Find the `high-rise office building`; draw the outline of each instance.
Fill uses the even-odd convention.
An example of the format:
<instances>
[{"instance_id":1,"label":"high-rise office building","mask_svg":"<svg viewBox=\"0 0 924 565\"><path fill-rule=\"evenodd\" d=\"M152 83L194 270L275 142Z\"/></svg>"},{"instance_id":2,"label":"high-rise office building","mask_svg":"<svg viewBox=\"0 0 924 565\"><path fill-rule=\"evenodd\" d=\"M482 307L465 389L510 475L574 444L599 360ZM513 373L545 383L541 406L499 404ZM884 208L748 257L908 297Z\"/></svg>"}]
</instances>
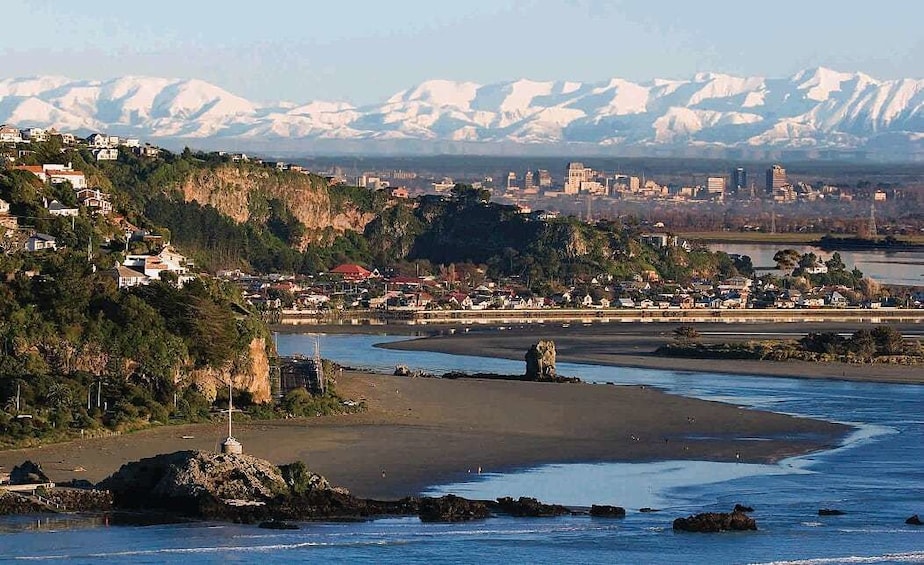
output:
<instances>
[{"instance_id":1,"label":"high-rise office building","mask_svg":"<svg viewBox=\"0 0 924 565\"><path fill-rule=\"evenodd\" d=\"M529 190L535 187L534 182L534 173L530 170L525 173L524 182L524 189Z\"/></svg>"},{"instance_id":2,"label":"high-rise office building","mask_svg":"<svg viewBox=\"0 0 924 565\"><path fill-rule=\"evenodd\" d=\"M706 183L707 193L717 195L723 195L725 191L725 177L708 177Z\"/></svg>"},{"instance_id":3,"label":"high-rise office building","mask_svg":"<svg viewBox=\"0 0 924 565\"><path fill-rule=\"evenodd\" d=\"M548 170L540 169L538 171L538 186L541 188L550 188L552 185L552 179L551 175Z\"/></svg>"},{"instance_id":4,"label":"high-rise office building","mask_svg":"<svg viewBox=\"0 0 924 565\"><path fill-rule=\"evenodd\" d=\"M577 162L572 162L568 164L567 177L564 189L565 194L575 194L579 193L582 183L588 181L592 180L593 173L592 169L584 167L583 163Z\"/></svg>"},{"instance_id":5,"label":"high-rise office building","mask_svg":"<svg viewBox=\"0 0 924 565\"><path fill-rule=\"evenodd\" d=\"M788 183L786 171L781 165L776 164L766 171L766 189L767 193L771 193L776 189L786 186Z\"/></svg>"},{"instance_id":6,"label":"high-rise office building","mask_svg":"<svg viewBox=\"0 0 924 565\"><path fill-rule=\"evenodd\" d=\"M731 190L736 193L739 193L746 190L748 185L747 178L747 171L742 167L737 167L732 171L731 178Z\"/></svg>"},{"instance_id":7,"label":"high-rise office building","mask_svg":"<svg viewBox=\"0 0 924 565\"><path fill-rule=\"evenodd\" d=\"M515 172L509 172L507 179L507 187L506 185L507 190L514 190L518 189L517 182L517 177Z\"/></svg>"}]
</instances>

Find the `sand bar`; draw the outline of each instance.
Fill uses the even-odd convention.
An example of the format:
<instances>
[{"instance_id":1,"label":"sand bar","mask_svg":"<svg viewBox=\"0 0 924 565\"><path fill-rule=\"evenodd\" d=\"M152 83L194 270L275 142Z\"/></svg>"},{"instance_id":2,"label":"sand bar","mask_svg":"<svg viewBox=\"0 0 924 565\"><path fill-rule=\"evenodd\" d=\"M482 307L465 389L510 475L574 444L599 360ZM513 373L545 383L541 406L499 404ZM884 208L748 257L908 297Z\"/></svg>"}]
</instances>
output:
<instances>
[{"instance_id":1,"label":"sand bar","mask_svg":"<svg viewBox=\"0 0 924 565\"><path fill-rule=\"evenodd\" d=\"M674 459L768 462L838 444L849 428L837 424L787 416L666 394L650 387L409 378L347 372L339 379L338 390L345 398L364 399L369 410L354 415L262 422L236 425L234 435L242 441L245 452L279 463L302 459L314 470L361 496L391 498L419 492L428 486L463 480L472 473L504 471L548 463L663 460ZM81 478L96 481L115 471L123 463L151 455L185 449L215 450L227 432L220 423L160 428L117 437L79 441L25 450L0 452L0 464L6 470L27 459L39 462L54 481Z\"/></svg>"}]
</instances>

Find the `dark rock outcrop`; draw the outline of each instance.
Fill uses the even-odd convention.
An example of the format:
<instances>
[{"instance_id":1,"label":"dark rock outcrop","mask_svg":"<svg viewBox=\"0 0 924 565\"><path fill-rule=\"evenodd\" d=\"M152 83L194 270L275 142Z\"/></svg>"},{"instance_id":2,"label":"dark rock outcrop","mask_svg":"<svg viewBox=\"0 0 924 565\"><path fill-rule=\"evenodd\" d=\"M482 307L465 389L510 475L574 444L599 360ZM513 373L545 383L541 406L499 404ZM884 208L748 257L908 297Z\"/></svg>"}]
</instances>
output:
<instances>
[{"instance_id":1,"label":"dark rock outcrop","mask_svg":"<svg viewBox=\"0 0 924 565\"><path fill-rule=\"evenodd\" d=\"M753 507L741 505L742 504L736 504L733 511L738 512L749 513L754 511Z\"/></svg>"},{"instance_id":2,"label":"dark rock outcrop","mask_svg":"<svg viewBox=\"0 0 924 565\"><path fill-rule=\"evenodd\" d=\"M722 513L711 512L692 515L686 518L676 518L673 523L673 529L683 531L705 533L728 531L740 531L757 530L756 521L742 512Z\"/></svg>"},{"instance_id":3,"label":"dark rock outcrop","mask_svg":"<svg viewBox=\"0 0 924 565\"><path fill-rule=\"evenodd\" d=\"M422 522L458 522L484 519L490 517L490 511L485 503L480 501L473 501L453 495L447 495L439 498L421 498L419 505L419 516Z\"/></svg>"},{"instance_id":4,"label":"dark rock outcrop","mask_svg":"<svg viewBox=\"0 0 924 565\"><path fill-rule=\"evenodd\" d=\"M27 460L20 465L14 466L10 474L10 484L16 485L46 483L51 482L42 469L40 465L31 461Z\"/></svg>"},{"instance_id":5,"label":"dark rock outcrop","mask_svg":"<svg viewBox=\"0 0 924 565\"><path fill-rule=\"evenodd\" d=\"M818 509L818 516L835 516L844 515L846 512L836 509L828 509Z\"/></svg>"},{"instance_id":6,"label":"dark rock outcrop","mask_svg":"<svg viewBox=\"0 0 924 565\"><path fill-rule=\"evenodd\" d=\"M561 505L549 504L542 503L535 498L527 497L521 497L515 500L510 497L498 498L494 506L500 512L516 517L551 517L571 514L571 510Z\"/></svg>"},{"instance_id":7,"label":"dark rock outcrop","mask_svg":"<svg viewBox=\"0 0 924 565\"><path fill-rule=\"evenodd\" d=\"M906 518L905 524L910 525L914 525L918 526L920 525L924 525L924 524L917 514L910 516L907 520Z\"/></svg>"},{"instance_id":8,"label":"dark rock outcrop","mask_svg":"<svg viewBox=\"0 0 924 565\"><path fill-rule=\"evenodd\" d=\"M659 512L660 510L648 507L644 507L639 509L639 512L644 513L648 513Z\"/></svg>"},{"instance_id":9,"label":"dark rock outcrop","mask_svg":"<svg viewBox=\"0 0 924 565\"><path fill-rule=\"evenodd\" d=\"M589 513L593 517L620 518L625 517L626 513L625 509L617 506L603 505L592 505Z\"/></svg>"},{"instance_id":10,"label":"dark rock outcrop","mask_svg":"<svg viewBox=\"0 0 924 565\"><path fill-rule=\"evenodd\" d=\"M525 356L526 366L526 376L527 380L541 381L554 381L556 377L556 351L554 341L550 340L541 340L529 348Z\"/></svg>"},{"instance_id":11,"label":"dark rock outcrop","mask_svg":"<svg viewBox=\"0 0 924 565\"><path fill-rule=\"evenodd\" d=\"M263 504L281 493L287 492L288 488L278 468L267 461L241 454L220 454L201 451L182 451L169 454L164 454L123 465L117 472L102 482L98 487L111 491L115 505L121 508L153 508L197 515L200 505L211 500L234 500L249 504Z\"/></svg>"}]
</instances>

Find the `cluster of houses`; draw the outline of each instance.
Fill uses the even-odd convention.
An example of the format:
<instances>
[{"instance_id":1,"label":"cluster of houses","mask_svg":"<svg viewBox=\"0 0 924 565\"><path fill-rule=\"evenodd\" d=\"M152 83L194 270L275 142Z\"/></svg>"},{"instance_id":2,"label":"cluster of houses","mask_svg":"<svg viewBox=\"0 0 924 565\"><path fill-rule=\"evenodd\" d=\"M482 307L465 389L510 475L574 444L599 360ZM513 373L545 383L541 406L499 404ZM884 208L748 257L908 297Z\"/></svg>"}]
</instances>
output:
<instances>
[{"instance_id":1,"label":"cluster of houses","mask_svg":"<svg viewBox=\"0 0 924 565\"><path fill-rule=\"evenodd\" d=\"M389 311L448 310L527 310L553 308L660 310L666 309L825 308L867 307L878 308L889 305L878 301L852 302L847 297L856 295L843 286L821 287L809 292L780 288L738 276L719 281L700 280L687 285L663 283L655 277L639 275L630 280L618 281L609 276L596 277L574 288L547 296L537 296L514 284L502 284L486 281L473 288L464 290L452 281L435 277L382 276L377 270L370 271L358 265L345 264L317 277L300 277L279 275L249 276L236 271L219 272L219 278L236 281L240 284L248 301L259 309L280 312L284 315L308 315L330 309L365 309Z\"/></svg>"},{"instance_id":2,"label":"cluster of houses","mask_svg":"<svg viewBox=\"0 0 924 565\"><path fill-rule=\"evenodd\" d=\"M78 205L86 207L92 214L108 214L113 211L109 195L96 188L89 187L84 173L73 169L71 164L64 165L60 164L20 165L11 167L15 170L23 170L33 174L44 183L59 184L69 182L75 193L75 198ZM68 206L55 199L49 201L45 198L44 205L51 215L60 216L79 216L79 208Z\"/></svg>"},{"instance_id":3,"label":"cluster of houses","mask_svg":"<svg viewBox=\"0 0 924 565\"><path fill-rule=\"evenodd\" d=\"M123 289L148 284L153 280L160 280L162 273L169 272L176 276L177 284L180 286L196 277L188 272L193 264L184 256L176 251L170 245L166 245L156 254L128 254L122 263L115 266L106 273L116 280L119 289Z\"/></svg>"},{"instance_id":4,"label":"cluster of houses","mask_svg":"<svg viewBox=\"0 0 924 565\"><path fill-rule=\"evenodd\" d=\"M118 159L120 147L144 157L155 157L160 153L160 149L148 143L143 144L139 138L123 137L101 133L94 133L84 138L68 132L60 132L53 128L48 129L36 127L21 128L8 124L1 124L0 129L0 144L8 144L16 148L16 153L6 153L7 159L14 163L17 157L22 157L29 153L28 145L34 142L46 142L54 138L59 138L63 146L86 146L97 161L113 161Z\"/></svg>"}]
</instances>

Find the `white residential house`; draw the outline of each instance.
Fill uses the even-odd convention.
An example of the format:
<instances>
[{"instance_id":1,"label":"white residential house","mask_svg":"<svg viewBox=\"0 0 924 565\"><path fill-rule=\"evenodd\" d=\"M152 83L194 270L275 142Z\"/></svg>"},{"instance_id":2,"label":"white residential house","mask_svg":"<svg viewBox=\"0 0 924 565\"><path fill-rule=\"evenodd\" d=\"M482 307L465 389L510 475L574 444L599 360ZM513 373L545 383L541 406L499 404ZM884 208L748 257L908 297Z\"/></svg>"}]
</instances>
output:
<instances>
[{"instance_id":1,"label":"white residential house","mask_svg":"<svg viewBox=\"0 0 924 565\"><path fill-rule=\"evenodd\" d=\"M131 254L126 256L123 265L127 267L138 271L142 273L146 276L152 279L159 279L161 271L169 270L167 266L158 257L144 254L138 255Z\"/></svg>"},{"instance_id":2,"label":"white residential house","mask_svg":"<svg viewBox=\"0 0 924 565\"><path fill-rule=\"evenodd\" d=\"M842 308L846 307L848 305L848 301L846 297L837 291L833 291L828 298L829 305L833 307Z\"/></svg>"},{"instance_id":3,"label":"white residential house","mask_svg":"<svg viewBox=\"0 0 924 565\"><path fill-rule=\"evenodd\" d=\"M112 204L109 202L107 194L103 193L98 189L92 189L87 188L77 191L76 197L79 203L96 213L107 214L112 211Z\"/></svg>"},{"instance_id":4,"label":"white residential house","mask_svg":"<svg viewBox=\"0 0 924 565\"><path fill-rule=\"evenodd\" d=\"M828 268L823 262L818 262L810 266L804 268L804 272L808 274L824 274L828 273Z\"/></svg>"},{"instance_id":5,"label":"white residential house","mask_svg":"<svg viewBox=\"0 0 924 565\"><path fill-rule=\"evenodd\" d=\"M113 147L108 148L102 148L93 150L93 154L98 162L101 161L114 161L118 159L119 153L118 149Z\"/></svg>"},{"instance_id":6,"label":"white residential house","mask_svg":"<svg viewBox=\"0 0 924 565\"><path fill-rule=\"evenodd\" d=\"M106 148L117 147L121 139L117 136L112 136L100 133L93 133L85 139L90 148L100 148L98 149Z\"/></svg>"},{"instance_id":7,"label":"white residential house","mask_svg":"<svg viewBox=\"0 0 924 565\"><path fill-rule=\"evenodd\" d=\"M74 145L77 140L76 136L72 133L59 133L62 139L62 143L66 145Z\"/></svg>"},{"instance_id":8,"label":"white residential house","mask_svg":"<svg viewBox=\"0 0 924 565\"><path fill-rule=\"evenodd\" d=\"M73 189L76 190L86 189L88 185L84 173L79 171L67 170L46 170L45 174L52 184L57 184L65 182L70 182Z\"/></svg>"},{"instance_id":9,"label":"white residential house","mask_svg":"<svg viewBox=\"0 0 924 565\"><path fill-rule=\"evenodd\" d=\"M636 304L632 298L619 298L617 301L617 306L620 308L624 308L626 309L631 308L635 308Z\"/></svg>"},{"instance_id":10,"label":"white residential house","mask_svg":"<svg viewBox=\"0 0 924 565\"><path fill-rule=\"evenodd\" d=\"M143 274L133 269L118 264L107 273L116 280L119 289L129 288L136 286L149 284L150 278Z\"/></svg>"},{"instance_id":11,"label":"white residential house","mask_svg":"<svg viewBox=\"0 0 924 565\"><path fill-rule=\"evenodd\" d=\"M53 250L57 250L56 238L47 234L40 233L36 233L29 237L25 244L26 251L30 251Z\"/></svg>"},{"instance_id":12,"label":"white residential house","mask_svg":"<svg viewBox=\"0 0 924 565\"><path fill-rule=\"evenodd\" d=\"M1 199L0 200L0 215L5 215L9 213L10 207L9 203Z\"/></svg>"},{"instance_id":13,"label":"white residential house","mask_svg":"<svg viewBox=\"0 0 924 565\"><path fill-rule=\"evenodd\" d=\"M177 252L169 244L160 251L157 256L164 265L171 271L181 275L187 273L190 262L185 256Z\"/></svg>"},{"instance_id":14,"label":"white residential house","mask_svg":"<svg viewBox=\"0 0 924 565\"><path fill-rule=\"evenodd\" d=\"M46 208L50 214L55 216L74 217L78 216L79 212L79 208L73 208L66 205L55 199L50 202L46 202Z\"/></svg>"},{"instance_id":15,"label":"white residential house","mask_svg":"<svg viewBox=\"0 0 924 565\"><path fill-rule=\"evenodd\" d=\"M140 139L136 138L126 138L122 139L120 145L131 148L136 148L140 147L141 143Z\"/></svg>"},{"instance_id":16,"label":"white residential house","mask_svg":"<svg viewBox=\"0 0 924 565\"><path fill-rule=\"evenodd\" d=\"M188 274L188 262L185 257L169 248L165 248L161 255L127 255L123 262L124 266L139 272L143 274L150 279L160 279L160 275L164 271L174 272L178 277L178 284L181 286L195 277Z\"/></svg>"},{"instance_id":17,"label":"white residential house","mask_svg":"<svg viewBox=\"0 0 924 565\"><path fill-rule=\"evenodd\" d=\"M132 147L132 151L137 155L141 157L157 157L160 153L160 148L146 143L142 146L138 147Z\"/></svg>"},{"instance_id":18,"label":"white residential house","mask_svg":"<svg viewBox=\"0 0 924 565\"><path fill-rule=\"evenodd\" d=\"M800 307L805 308L817 308L825 306L825 301L823 297L819 296L803 296L798 299L797 303Z\"/></svg>"},{"instance_id":19,"label":"white residential house","mask_svg":"<svg viewBox=\"0 0 924 565\"><path fill-rule=\"evenodd\" d=\"M48 140L49 136L48 131L42 128L33 127L20 130L20 135L24 141L35 142L43 142Z\"/></svg>"},{"instance_id":20,"label":"white residential house","mask_svg":"<svg viewBox=\"0 0 924 565\"><path fill-rule=\"evenodd\" d=\"M22 143L23 141L20 130L20 129L4 124L0 126L0 143Z\"/></svg>"}]
</instances>

